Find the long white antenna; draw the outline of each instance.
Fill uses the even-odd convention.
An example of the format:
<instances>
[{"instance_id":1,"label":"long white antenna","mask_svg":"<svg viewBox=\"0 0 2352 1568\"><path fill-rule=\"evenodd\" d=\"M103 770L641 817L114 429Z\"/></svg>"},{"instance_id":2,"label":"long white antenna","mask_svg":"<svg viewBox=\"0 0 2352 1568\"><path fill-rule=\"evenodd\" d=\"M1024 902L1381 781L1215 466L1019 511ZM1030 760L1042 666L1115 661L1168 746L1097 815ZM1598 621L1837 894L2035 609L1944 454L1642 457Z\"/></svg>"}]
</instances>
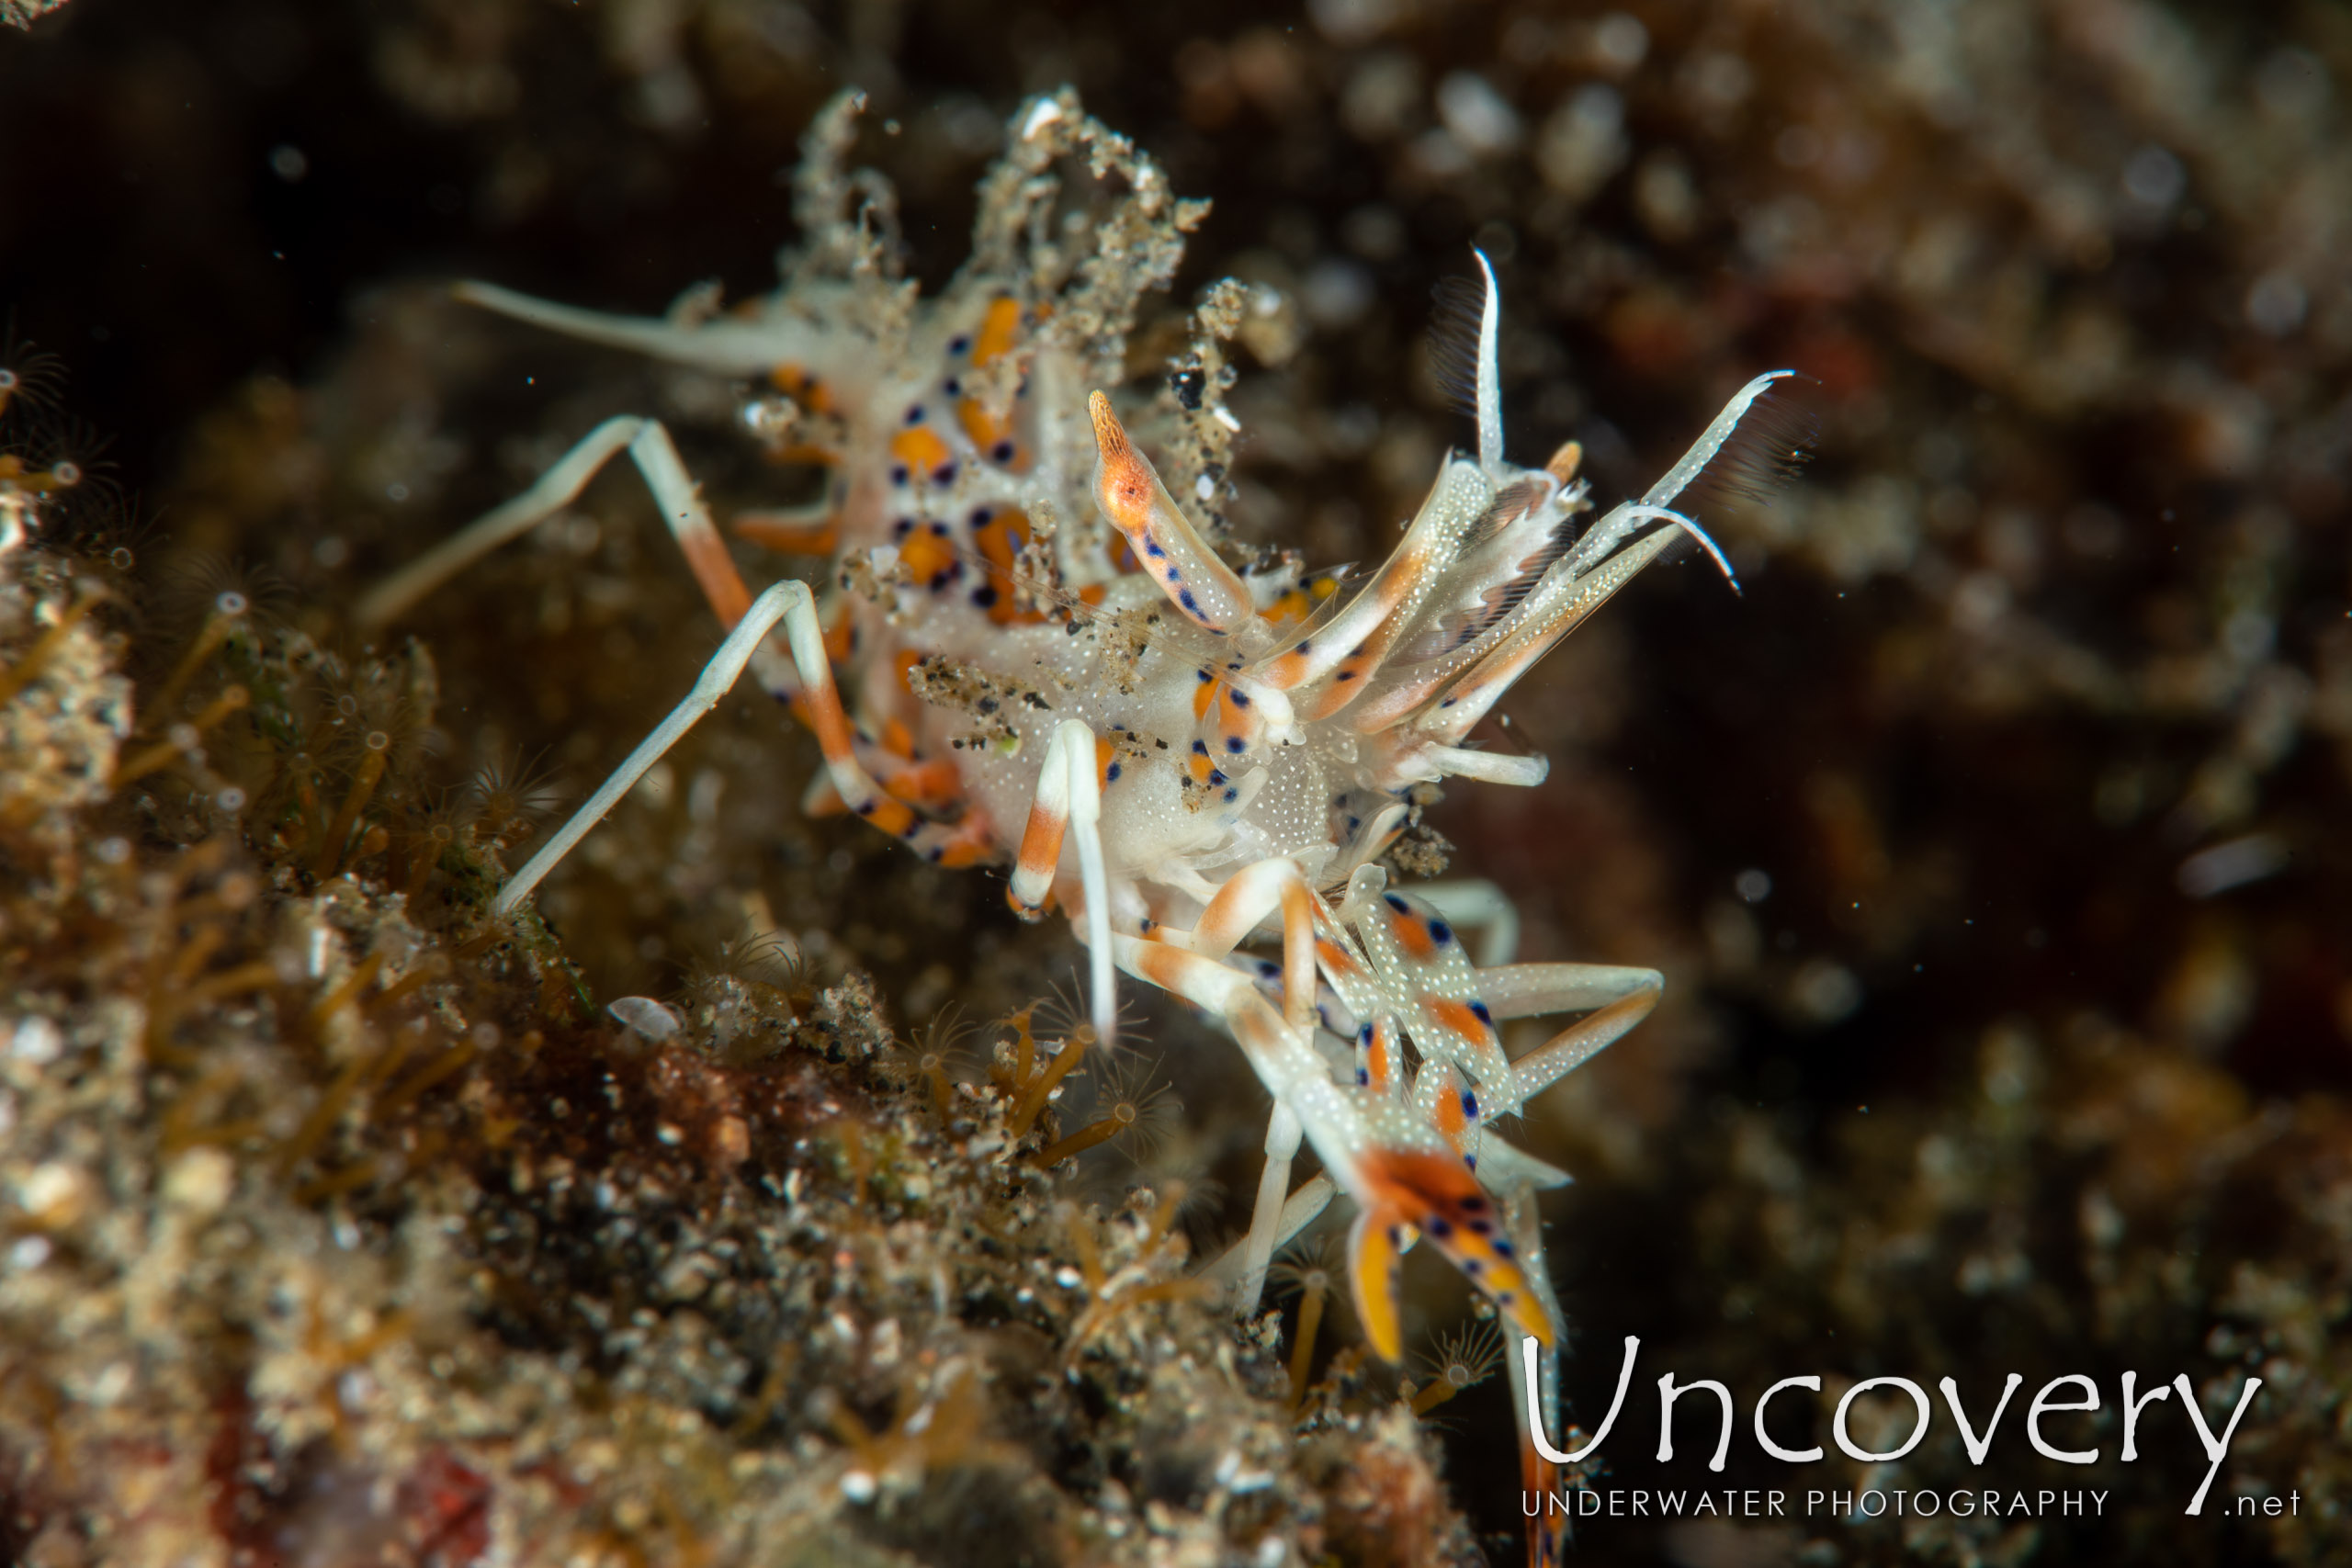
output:
<instances>
[{"instance_id":1,"label":"long white antenna","mask_svg":"<svg viewBox=\"0 0 2352 1568\"><path fill-rule=\"evenodd\" d=\"M1498 354L1499 299L1496 279L1485 254L1473 247L1484 278L1486 290L1478 339L1476 380L1480 468L1490 475L1497 472L1504 456Z\"/></svg>"}]
</instances>

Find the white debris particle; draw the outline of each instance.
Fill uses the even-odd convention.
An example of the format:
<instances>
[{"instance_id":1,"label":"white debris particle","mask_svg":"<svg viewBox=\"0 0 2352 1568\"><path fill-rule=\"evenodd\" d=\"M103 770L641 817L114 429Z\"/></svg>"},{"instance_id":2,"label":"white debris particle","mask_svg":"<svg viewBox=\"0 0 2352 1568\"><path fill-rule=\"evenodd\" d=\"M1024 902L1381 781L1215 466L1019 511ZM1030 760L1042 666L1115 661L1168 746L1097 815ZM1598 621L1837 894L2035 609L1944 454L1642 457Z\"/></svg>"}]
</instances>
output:
<instances>
[{"instance_id":1,"label":"white debris particle","mask_svg":"<svg viewBox=\"0 0 2352 1568\"><path fill-rule=\"evenodd\" d=\"M2206 899L2229 889L2268 877L2285 867L2289 859L2284 844L2271 833L2257 833L2233 840L2190 855L2178 865L2175 880L2181 892L2191 898Z\"/></svg>"},{"instance_id":2,"label":"white debris particle","mask_svg":"<svg viewBox=\"0 0 2352 1568\"><path fill-rule=\"evenodd\" d=\"M1032 140L1047 127L1063 118L1059 106L1050 99L1040 99L1033 107L1023 122L1021 133L1023 141Z\"/></svg>"},{"instance_id":3,"label":"white debris particle","mask_svg":"<svg viewBox=\"0 0 2352 1568\"><path fill-rule=\"evenodd\" d=\"M1509 152L1518 145L1521 136L1521 120L1514 108L1486 78L1470 71L1456 71L1442 79L1436 93L1439 115L1454 139L1476 155L1495 156Z\"/></svg>"},{"instance_id":4,"label":"white debris particle","mask_svg":"<svg viewBox=\"0 0 2352 1568\"><path fill-rule=\"evenodd\" d=\"M45 1066L55 1061L63 1052L64 1037L55 1021L38 1014L25 1016L13 1030L10 1053L16 1059L36 1066Z\"/></svg>"},{"instance_id":5,"label":"white debris particle","mask_svg":"<svg viewBox=\"0 0 2352 1568\"><path fill-rule=\"evenodd\" d=\"M645 997L623 997L608 1004L607 1010L616 1021L651 1043L662 1043L676 1037L682 1031L683 1021L675 1011L660 1002Z\"/></svg>"}]
</instances>

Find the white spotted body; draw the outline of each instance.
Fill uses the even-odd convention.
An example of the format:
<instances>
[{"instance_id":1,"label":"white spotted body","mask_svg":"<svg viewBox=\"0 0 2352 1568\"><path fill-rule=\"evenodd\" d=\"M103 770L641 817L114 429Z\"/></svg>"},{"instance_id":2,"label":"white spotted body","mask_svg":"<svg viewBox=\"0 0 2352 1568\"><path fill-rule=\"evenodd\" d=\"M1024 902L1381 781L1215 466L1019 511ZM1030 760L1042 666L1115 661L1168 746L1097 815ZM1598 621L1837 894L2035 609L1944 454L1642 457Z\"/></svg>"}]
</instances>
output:
<instances>
[{"instance_id":1,"label":"white spotted body","mask_svg":"<svg viewBox=\"0 0 2352 1568\"><path fill-rule=\"evenodd\" d=\"M985 182L973 264L933 302L892 280L840 197L833 234L781 293L728 317L696 298L663 320L613 319L469 285L474 301L573 335L767 384L745 417L775 455L828 468L826 505L811 515L738 517L742 537L831 558L821 597L792 581L752 597L658 423L607 421L535 486L371 594L362 617L385 621L469 559L562 506L610 455L635 458L730 637L688 700L500 896L509 909L746 667L814 728L827 762L809 806L854 811L940 863L1012 863L1008 897L1033 919L1058 903L1091 952L1098 1029L1111 1032L1112 965L1211 1010L1228 1027L1274 1101L1265 1177L1249 1239L1220 1269L1251 1307L1273 1247L1341 1190L1357 1203L1351 1269L1368 1336L1393 1360L1400 1335L1390 1277L1402 1248L1426 1235L1532 1340L1554 1345L1560 1315L1544 1271L1533 1191L1566 1178L1488 1134L1490 1125L1638 1021L1658 994L1655 973L1560 964L1475 968L1443 910L1392 888L1376 860L1402 829L1412 787L1451 776L1529 787L1544 778L1544 760L1480 750L1469 734L1521 673L1683 534L1705 538L1674 502L1732 451L1750 410L1784 372L1753 380L1649 493L1594 519L1573 446L1533 470L1503 457L1490 272L1476 348L1476 454L1449 457L1392 556L1353 582L1307 574L1290 558L1238 570L1186 513L1219 497L1233 418L1223 405L1216 292L1164 396L1134 409L1134 438L1101 387L1116 382L1136 297L1165 283L1199 208L1173 201L1157 170L1063 95L1025 107L1005 164ZM1050 243L1055 163L1082 155L1125 175L1127 194L1092 220L1091 254ZM1588 1015L1516 1061L1503 1049L1501 1021L1558 1011ZM1288 1162L1302 1136L1315 1144L1328 1174L1290 1193ZM845 144L839 105L809 138L818 153ZM1280 962L1235 956L1260 937L1280 945ZM1179 477L1171 494L1148 447Z\"/></svg>"}]
</instances>

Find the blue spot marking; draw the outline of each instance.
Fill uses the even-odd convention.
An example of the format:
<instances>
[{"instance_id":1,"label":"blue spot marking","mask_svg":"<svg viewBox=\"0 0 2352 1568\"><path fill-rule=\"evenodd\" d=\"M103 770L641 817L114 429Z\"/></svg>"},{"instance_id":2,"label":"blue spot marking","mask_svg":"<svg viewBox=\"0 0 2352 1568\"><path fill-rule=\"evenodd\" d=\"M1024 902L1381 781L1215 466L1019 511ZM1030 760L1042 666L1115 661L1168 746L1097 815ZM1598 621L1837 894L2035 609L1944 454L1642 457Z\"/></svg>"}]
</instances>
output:
<instances>
[{"instance_id":1,"label":"blue spot marking","mask_svg":"<svg viewBox=\"0 0 2352 1568\"><path fill-rule=\"evenodd\" d=\"M949 462L941 464L933 471L932 479L934 484L944 486L952 483L956 477L957 469L956 463Z\"/></svg>"},{"instance_id":2,"label":"blue spot marking","mask_svg":"<svg viewBox=\"0 0 2352 1568\"><path fill-rule=\"evenodd\" d=\"M1474 1280L1478 1277L1482 1270L1482 1264L1476 1258L1464 1258L1460 1261L1460 1266L1464 1274Z\"/></svg>"},{"instance_id":3,"label":"blue spot marking","mask_svg":"<svg viewBox=\"0 0 2352 1568\"><path fill-rule=\"evenodd\" d=\"M1270 979L1279 977L1281 974L1281 965L1273 961L1261 960L1258 964L1261 977Z\"/></svg>"},{"instance_id":4,"label":"blue spot marking","mask_svg":"<svg viewBox=\"0 0 2352 1568\"><path fill-rule=\"evenodd\" d=\"M999 596L995 587L989 585L985 585L973 591L970 596L971 603L976 606L985 610L993 607L998 601Z\"/></svg>"},{"instance_id":5,"label":"blue spot marking","mask_svg":"<svg viewBox=\"0 0 2352 1568\"><path fill-rule=\"evenodd\" d=\"M1488 1008L1483 1001L1475 999L1469 1004L1471 1012L1483 1022L1491 1026L1493 1021Z\"/></svg>"},{"instance_id":6,"label":"blue spot marking","mask_svg":"<svg viewBox=\"0 0 2352 1568\"><path fill-rule=\"evenodd\" d=\"M1408 907L1402 897L1395 894L1383 894L1384 900L1392 909L1399 913L1409 913Z\"/></svg>"},{"instance_id":7,"label":"blue spot marking","mask_svg":"<svg viewBox=\"0 0 2352 1568\"><path fill-rule=\"evenodd\" d=\"M1227 777L1220 770L1211 769L1208 781L1213 785L1221 786L1227 783Z\"/></svg>"},{"instance_id":8,"label":"blue spot marking","mask_svg":"<svg viewBox=\"0 0 2352 1568\"><path fill-rule=\"evenodd\" d=\"M1229 694L1230 700L1237 708L1248 708L1250 705L1250 700L1245 694L1236 688Z\"/></svg>"},{"instance_id":9,"label":"blue spot marking","mask_svg":"<svg viewBox=\"0 0 2352 1568\"><path fill-rule=\"evenodd\" d=\"M1189 612L1197 612L1197 607L1194 597L1189 590L1183 590L1179 596L1179 601L1182 607Z\"/></svg>"},{"instance_id":10,"label":"blue spot marking","mask_svg":"<svg viewBox=\"0 0 2352 1568\"><path fill-rule=\"evenodd\" d=\"M1432 1215L1428 1222L1426 1229L1431 1238L1442 1242L1451 1239L1453 1231L1451 1224L1442 1217Z\"/></svg>"},{"instance_id":11,"label":"blue spot marking","mask_svg":"<svg viewBox=\"0 0 2352 1568\"><path fill-rule=\"evenodd\" d=\"M947 345L947 352L952 355L960 355L967 352L970 346L970 338L967 335L960 334L951 338Z\"/></svg>"},{"instance_id":12,"label":"blue spot marking","mask_svg":"<svg viewBox=\"0 0 2352 1568\"><path fill-rule=\"evenodd\" d=\"M1456 699L1450 697L1443 699L1441 703L1441 708L1450 707L1454 705Z\"/></svg>"},{"instance_id":13,"label":"blue spot marking","mask_svg":"<svg viewBox=\"0 0 2352 1568\"><path fill-rule=\"evenodd\" d=\"M1156 558L1164 558L1166 551L1155 541L1147 538L1146 545L1146 553L1149 556Z\"/></svg>"},{"instance_id":14,"label":"blue spot marking","mask_svg":"<svg viewBox=\"0 0 2352 1568\"><path fill-rule=\"evenodd\" d=\"M943 383L943 389L946 395L952 398L959 396L961 391L961 386L959 378L950 377Z\"/></svg>"},{"instance_id":15,"label":"blue spot marking","mask_svg":"<svg viewBox=\"0 0 2352 1568\"><path fill-rule=\"evenodd\" d=\"M1336 680L1340 682L1351 682L1356 679L1356 672L1350 671L1340 671L1336 676Z\"/></svg>"},{"instance_id":16,"label":"blue spot marking","mask_svg":"<svg viewBox=\"0 0 2352 1568\"><path fill-rule=\"evenodd\" d=\"M1015 455L1014 445L1009 440L997 442L990 449L991 459L1000 464L1010 463Z\"/></svg>"},{"instance_id":17,"label":"blue spot marking","mask_svg":"<svg viewBox=\"0 0 2352 1568\"><path fill-rule=\"evenodd\" d=\"M1516 1255L1514 1246L1506 1239L1498 1238L1492 1244L1493 1249L1498 1256L1507 1260L1514 1259Z\"/></svg>"},{"instance_id":18,"label":"blue spot marking","mask_svg":"<svg viewBox=\"0 0 2352 1568\"><path fill-rule=\"evenodd\" d=\"M1238 737L1231 737L1227 739L1226 745L1228 753L1238 754L1246 750L1246 743L1244 739Z\"/></svg>"},{"instance_id":19,"label":"blue spot marking","mask_svg":"<svg viewBox=\"0 0 2352 1568\"><path fill-rule=\"evenodd\" d=\"M910 473L904 465L893 465L890 470L891 484L903 486L907 481Z\"/></svg>"},{"instance_id":20,"label":"blue spot marking","mask_svg":"<svg viewBox=\"0 0 2352 1568\"><path fill-rule=\"evenodd\" d=\"M1368 1047L1373 1040L1374 1032L1374 1026L1368 1023L1360 1025L1359 1035L1360 1043Z\"/></svg>"},{"instance_id":21,"label":"blue spot marking","mask_svg":"<svg viewBox=\"0 0 2352 1568\"><path fill-rule=\"evenodd\" d=\"M1461 1095L1461 1106L1465 1117L1475 1121L1478 1116L1478 1108L1475 1093L1465 1090Z\"/></svg>"},{"instance_id":22,"label":"blue spot marking","mask_svg":"<svg viewBox=\"0 0 2352 1568\"><path fill-rule=\"evenodd\" d=\"M1193 744L1193 750L1195 754L1204 756L1207 755L1207 749L1204 741L1196 739Z\"/></svg>"},{"instance_id":23,"label":"blue spot marking","mask_svg":"<svg viewBox=\"0 0 2352 1568\"><path fill-rule=\"evenodd\" d=\"M893 525L893 537L903 539L911 532L915 525L915 519L909 517L900 517Z\"/></svg>"},{"instance_id":24,"label":"blue spot marking","mask_svg":"<svg viewBox=\"0 0 2352 1568\"><path fill-rule=\"evenodd\" d=\"M1210 672L1204 670L1196 671L1198 682L1202 683L1208 683L1213 678Z\"/></svg>"},{"instance_id":25,"label":"blue spot marking","mask_svg":"<svg viewBox=\"0 0 2352 1568\"><path fill-rule=\"evenodd\" d=\"M1223 798L1228 804L1238 799L1238 789L1228 788L1225 791Z\"/></svg>"},{"instance_id":26,"label":"blue spot marking","mask_svg":"<svg viewBox=\"0 0 2352 1568\"><path fill-rule=\"evenodd\" d=\"M983 506L974 508L968 518L968 525L975 530L982 528L991 520L992 513L989 508Z\"/></svg>"},{"instance_id":27,"label":"blue spot marking","mask_svg":"<svg viewBox=\"0 0 2352 1568\"><path fill-rule=\"evenodd\" d=\"M1123 769L1120 764L1114 761L1107 768L1105 783L1116 782L1120 778Z\"/></svg>"},{"instance_id":28,"label":"blue spot marking","mask_svg":"<svg viewBox=\"0 0 2352 1568\"><path fill-rule=\"evenodd\" d=\"M935 536L945 538L949 536L949 530L944 522L934 522L930 525L930 532Z\"/></svg>"},{"instance_id":29,"label":"blue spot marking","mask_svg":"<svg viewBox=\"0 0 2352 1568\"><path fill-rule=\"evenodd\" d=\"M910 406L905 414L905 423L910 426L922 423L925 417L925 409L920 404Z\"/></svg>"},{"instance_id":30,"label":"blue spot marking","mask_svg":"<svg viewBox=\"0 0 2352 1568\"><path fill-rule=\"evenodd\" d=\"M1295 647L1295 653L1298 655L1304 655L1309 652L1311 641L1301 641Z\"/></svg>"},{"instance_id":31,"label":"blue spot marking","mask_svg":"<svg viewBox=\"0 0 2352 1568\"><path fill-rule=\"evenodd\" d=\"M1448 944L1452 940L1451 928L1442 921L1433 920L1429 925L1430 933L1434 942L1441 946Z\"/></svg>"},{"instance_id":32,"label":"blue spot marking","mask_svg":"<svg viewBox=\"0 0 2352 1568\"><path fill-rule=\"evenodd\" d=\"M1357 1080L1359 1087L1368 1087L1370 1077L1368 1068L1360 1066L1357 1070Z\"/></svg>"},{"instance_id":33,"label":"blue spot marking","mask_svg":"<svg viewBox=\"0 0 2352 1568\"><path fill-rule=\"evenodd\" d=\"M1465 1222L1466 1226L1473 1234L1482 1236L1491 1236L1494 1228L1491 1222L1484 1219L1473 1219ZM1469 1207L1466 1200L1464 1207Z\"/></svg>"}]
</instances>

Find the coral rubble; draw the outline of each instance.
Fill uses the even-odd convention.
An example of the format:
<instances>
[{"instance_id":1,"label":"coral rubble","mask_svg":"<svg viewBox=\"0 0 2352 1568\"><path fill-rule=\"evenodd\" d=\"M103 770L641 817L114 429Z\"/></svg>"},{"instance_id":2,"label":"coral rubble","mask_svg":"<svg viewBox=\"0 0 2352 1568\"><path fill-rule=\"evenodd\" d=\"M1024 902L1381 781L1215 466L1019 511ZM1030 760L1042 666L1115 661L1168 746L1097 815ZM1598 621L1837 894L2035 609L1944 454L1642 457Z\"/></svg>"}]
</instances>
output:
<instances>
[{"instance_id":1,"label":"coral rubble","mask_svg":"<svg viewBox=\"0 0 2352 1568\"><path fill-rule=\"evenodd\" d=\"M9 986L0 1048L0 1544L26 1563L318 1562L1161 1562L1476 1560L1412 1414L1375 1391L1327 1389L1299 1439L1277 1343L1233 1330L1191 1280L1179 1185L1137 1188L1104 1207L1057 1170L1071 1151L1049 1093L1083 1045L1037 1037L1024 1010L977 1073L933 1037L900 1043L867 983L752 954L703 978L678 1010L645 999L596 1010L543 925L488 922L502 829L492 809L404 820L415 761L363 736L325 789L297 746L395 689L413 726L430 723L416 650L390 666L341 671L297 634L249 626L192 639L209 667L164 714L219 706L207 678L253 694L202 735L151 739L108 614L71 614L90 588L73 556L28 544L4 558L9 764L0 945ZM278 743L277 780L249 783L221 732L233 722Z\"/></svg>"}]
</instances>

